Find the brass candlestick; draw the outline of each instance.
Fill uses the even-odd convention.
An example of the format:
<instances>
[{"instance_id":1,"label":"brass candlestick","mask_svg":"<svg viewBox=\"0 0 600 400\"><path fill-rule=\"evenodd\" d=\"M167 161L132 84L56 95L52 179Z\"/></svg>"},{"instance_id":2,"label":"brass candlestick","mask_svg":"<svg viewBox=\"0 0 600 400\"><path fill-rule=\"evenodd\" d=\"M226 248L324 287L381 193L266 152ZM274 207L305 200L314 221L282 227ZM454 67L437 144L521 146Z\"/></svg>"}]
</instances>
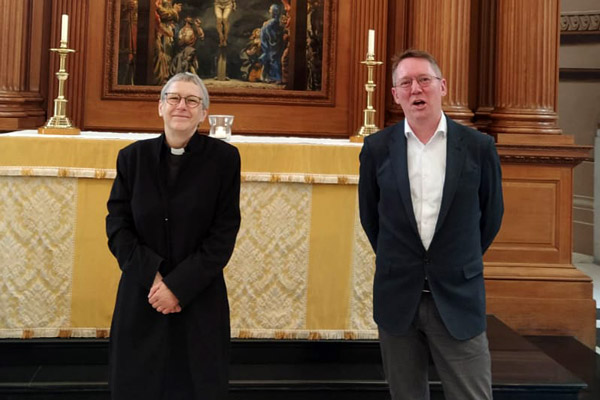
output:
<instances>
[{"instance_id":1,"label":"brass candlestick","mask_svg":"<svg viewBox=\"0 0 600 400\"><path fill-rule=\"evenodd\" d=\"M372 96L376 86L373 80L373 74L375 66L383 64L381 61L375 61L374 55L367 53L366 60L360 63L367 65L368 77L367 82L365 85L365 89L367 93L367 106L363 111L364 115L363 120L363 125L358 129L356 134L350 137L350 141L355 142L363 142L364 137L378 131L379 129L375 124L375 115L376 111L372 105Z\"/></svg>"},{"instance_id":2,"label":"brass candlestick","mask_svg":"<svg viewBox=\"0 0 600 400\"><path fill-rule=\"evenodd\" d=\"M67 54L75 52L75 50L67 48L67 41L60 40L60 48L51 48L50 51L57 52L60 58L59 70L56 74L58 81L58 96L54 100L54 114L46 123L43 127L38 128L38 134L45 134L79 135L81 130L73 126L66 114L67 100L64 96L64 86L69 74L66 71L66 60Z\"/></svg>"}]
</instances>

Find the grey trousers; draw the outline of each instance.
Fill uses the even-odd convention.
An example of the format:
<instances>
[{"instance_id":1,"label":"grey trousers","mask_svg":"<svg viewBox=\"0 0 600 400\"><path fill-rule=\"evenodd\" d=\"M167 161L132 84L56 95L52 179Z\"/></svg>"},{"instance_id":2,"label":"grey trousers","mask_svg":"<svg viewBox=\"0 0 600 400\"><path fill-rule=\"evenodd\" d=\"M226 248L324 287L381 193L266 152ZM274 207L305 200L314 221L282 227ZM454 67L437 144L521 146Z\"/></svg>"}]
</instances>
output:
<instances>
[{"instance_id":1,"label":"grey trousers","mask_svg":"<svg viewBox=\"0 0 600 400\"><path fill-rule=\"evenodd\" d=\"M429 400L428 363L430 353L440 378L446 400L492 400L491 379L491 360L486 332L471 339L462 341L453 338L444 325L430 293L423 293L417 314L409 331L404 336L393 336L379 328L380 344L385 375L389 384L392 400Z\"/></svg>"}]
</instances>

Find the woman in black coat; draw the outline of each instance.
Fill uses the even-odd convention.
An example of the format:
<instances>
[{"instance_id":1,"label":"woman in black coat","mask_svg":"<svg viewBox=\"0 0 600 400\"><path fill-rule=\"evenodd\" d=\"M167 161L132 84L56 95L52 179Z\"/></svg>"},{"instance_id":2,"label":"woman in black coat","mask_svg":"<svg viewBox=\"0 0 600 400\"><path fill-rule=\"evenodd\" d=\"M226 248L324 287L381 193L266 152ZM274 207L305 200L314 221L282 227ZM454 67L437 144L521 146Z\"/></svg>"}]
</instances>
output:
<instances>
[{"instance_id":1,"label":"woman in black coat","mask_svg":"<svg viewBox=\"0 0 600 400\"><path fill-rule=\"evenodd\" d=\"M111 328L110 347L110 386L113 399L224 399L227 395L230 331L227 295L222 271L231 256L239 226L240 157L236 148L222 141L197 134L197 127L206 117L209 104L208 92L199 77L189 73L181 73L171 78L162 89L157 111L164 121L164 134L155 139L138 141L120 150L117 161L117 173L108 202L107 231L109 248L115 256L122 271Z\"/></svg>"}]
</instances>

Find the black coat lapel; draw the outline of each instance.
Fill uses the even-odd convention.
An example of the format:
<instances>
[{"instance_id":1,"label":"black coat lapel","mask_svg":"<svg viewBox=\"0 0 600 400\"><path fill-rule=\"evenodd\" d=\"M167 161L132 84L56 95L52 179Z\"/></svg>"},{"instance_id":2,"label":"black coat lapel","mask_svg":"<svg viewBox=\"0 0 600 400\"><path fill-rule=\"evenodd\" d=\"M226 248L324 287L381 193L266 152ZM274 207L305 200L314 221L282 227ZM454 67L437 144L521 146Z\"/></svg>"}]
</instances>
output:
<instances>
[{"instance_id":1,"label":"black coat lapel","mask_svg":"<svg viewBox=\"0 0 600 400\"><path fill-rule=\"evenodd\" d=\"M462 141L463 137L460 126L447 117L447 153L445 178L441 205L435 231L436 232L440 229L447 214L457 189L459 179L461 175L466 154Z\"/></svg>"},{"instance_id":2,"label":"black coat lapel","mask_svg":"<svg viewBox=\"0 0 600 400\"><path fill-rule=\"evenodd\" d=\"M390 132L389 157L396 179L396 181L400 195L406 214L415 233L419 236L411 195L407 163L407 148L406 137L404 131L404 124L400 123L397 128Z\"/></svg>"}]
</instances>

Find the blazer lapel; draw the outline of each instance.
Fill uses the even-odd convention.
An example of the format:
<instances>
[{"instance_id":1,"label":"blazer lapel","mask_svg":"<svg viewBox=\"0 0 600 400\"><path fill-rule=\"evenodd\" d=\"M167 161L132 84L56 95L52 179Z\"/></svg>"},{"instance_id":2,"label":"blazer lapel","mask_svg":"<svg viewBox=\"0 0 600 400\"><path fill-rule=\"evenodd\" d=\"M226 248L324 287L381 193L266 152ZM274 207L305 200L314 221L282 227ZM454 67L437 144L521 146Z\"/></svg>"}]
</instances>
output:
<instances>
[{"instance_id":1,"label":"blazer lapel","mask_svg":"<svg viewBox=\"0 0 600 400\"><path fill-rule=\"evenodd\" d=\"M394 172L402 203L404 207L406 214L410 220L410 224L417 236L419 235L413 208L410 187L407 162L407 148L406 139L404 131L404 124L400 123L397 128L392 131L389 147L389 155L392 168Z\"/></svg>"},{"instance_id":2,"label":"blazer lapel","mask_svg":"<svg viewBox=\"0 0 600 400\"><path fill-rule=\"evenodd\" d=\"M447 118L447 124L448 128L447 137L447 154L445 178L441 204L435 231L436 233L440 229L447 214L457 189L459 179L461 175L466 154L462 141L462 133L459 126L449 118Z\"/></svg>"}]
</instances>

